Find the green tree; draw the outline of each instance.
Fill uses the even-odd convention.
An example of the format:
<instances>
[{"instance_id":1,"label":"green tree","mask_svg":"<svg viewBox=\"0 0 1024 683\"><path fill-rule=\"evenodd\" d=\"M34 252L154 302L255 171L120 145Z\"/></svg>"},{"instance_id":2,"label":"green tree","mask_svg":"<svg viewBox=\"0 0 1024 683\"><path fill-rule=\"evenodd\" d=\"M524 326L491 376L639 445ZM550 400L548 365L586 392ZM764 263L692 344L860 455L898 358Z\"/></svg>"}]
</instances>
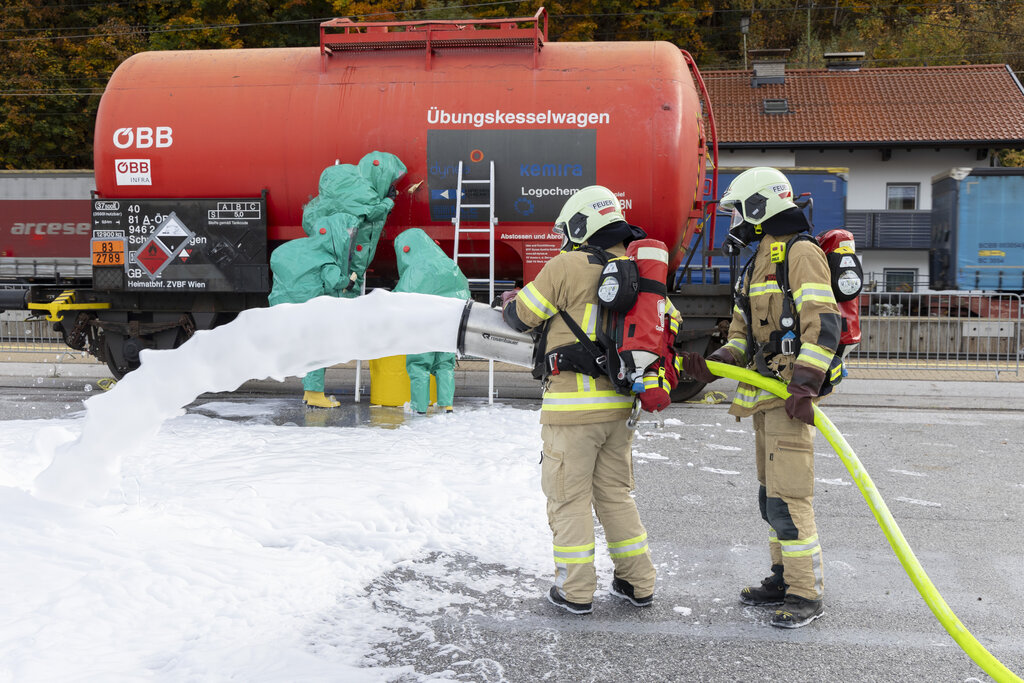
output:
<instances>
[{"instance_id":1,"label":"green tree","mask_svg":"<svg viewBox=\"0 0 1024 683\"><path fill-rule=\"evenodd\" d=\"M77 0L6 0L0 15L0 168L91 168L91 139L100 95L114 69L130 55L146 50L221 49L317 45L319 22L332 17L351 17L358 21L528 17L544 5L549 13L550 41L665 40L691 52L703 68L739 68L743 63L741 19L749 19L746 48L790 48L790 66L822 66L824 52L864 50L871 66L971 63L1006 63L1019 72L1024 69L1024 55L1017 47L1024 39L1024 4L1016 0L918 0L913 3L874 3L861 0L554 0L524 0L497 5L466 0L143 0L139 2L102 4Z\"/></svg>"},{"instance_id":2,"label":"green tree","mask_svg":"<svg viewBox=\"0 0 1024 683\"><path fill-rule=\"evenodd\" d=\"M79 5L74 10L51 4L38 5L22 0L11 0L0 18L0 71L4 85L0 100L0 166L7 168L90 168L92 130L100 92L116 64L141 47L141 42L126 20L120 7L106 8L96 5Z\"/></svg>"}]
</instances>

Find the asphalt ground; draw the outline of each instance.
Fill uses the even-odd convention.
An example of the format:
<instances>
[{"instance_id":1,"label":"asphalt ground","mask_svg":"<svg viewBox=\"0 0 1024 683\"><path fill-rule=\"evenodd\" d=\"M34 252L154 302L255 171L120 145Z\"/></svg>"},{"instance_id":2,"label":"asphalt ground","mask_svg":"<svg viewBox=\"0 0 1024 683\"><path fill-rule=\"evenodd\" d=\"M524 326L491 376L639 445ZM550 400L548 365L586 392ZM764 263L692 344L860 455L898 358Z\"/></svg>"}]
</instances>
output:
<instances>
[{"instance_id":1,"label":"asphalt ground","mask_svg":"<svg viewBox=\"0 0 1024 683\"><path fill-rule=\"evenodd\" d=\"M432 677L472 681L990 681L939 624L903 570L847 469L821 436L816 446L816 511L826 570L825 616L805 628L786 632L768 626L769 611L739 604L738 590L768 575L766 527L758 514L750 421L734 422L724 404L675 404L663 413L664 424L641 423L634 446L636 496L659 573L654 606L639 610L606 593L612 570L607 555L598 552L599 587L593 615L572 617L543 600L550 581L500 565L482 565L473 557L438 554L409 564L367 586L382 610L401 613L409 627L378 647L378 662L415 668L403 681ZM1012 671L1024 676L1024 501L1024 383L849 378L822 407L857 454L935 586L968 630ZM79 407L108 373L93 363L0 363L0 418L53 417ZM197 400L274 401L276 423L395 426L405 420L401 408L371 408L365 394L358 405L353 400L354 368L330 369L327 388L343 398L343 407L333 411L303 411L298 380L248 382L234 393L205 395ZM469 600L438 599L443 610L411 613L389 594L413 579L444 597L456 594ZM486 400L486 373L476 369L457 379L456 410L470 409ZM499 402L523 408L537 407L536 398L507 398L536 385L525 373L509 370L512 380L496 382ZM734 383L721 380L706 388L732 396ZM473 588L493 585L497 577L504 589Z\"/></svg>"}]
</instances>

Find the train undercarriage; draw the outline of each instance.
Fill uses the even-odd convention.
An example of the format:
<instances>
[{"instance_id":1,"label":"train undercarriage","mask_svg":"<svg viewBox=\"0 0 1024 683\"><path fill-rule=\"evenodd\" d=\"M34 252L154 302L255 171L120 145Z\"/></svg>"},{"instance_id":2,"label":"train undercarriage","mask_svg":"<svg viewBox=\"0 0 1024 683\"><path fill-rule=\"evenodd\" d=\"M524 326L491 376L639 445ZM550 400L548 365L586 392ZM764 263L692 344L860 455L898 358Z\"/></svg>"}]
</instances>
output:
<instances>
[{"instance_id":1,"label":"train undercarriage","mask_svg":"<svg viewBox=\"0 0 1024 683\"><path fill-rule=\"evenodd\" d=\"M190 339L197 330L213 329L234 319L241 310L267 305L266 296L254 294L163 294L158 298L138 293L107 293L85 288L33 287L27 293L29 309L48 314L47 318L69 348L86 352L105 363L114 377L119 379L140 366L142 350L151 349L174 349ZM729 321L723 314L731 306L727 286L722 286L717 300L708 298L707 287L701 287L701 297L689 292L670 293L673 303L683 314L686 322L677 340L677 350L710 353L723 344ZM696 382L680 382L672 396L674 401L688 400L700 392L704 385ZM154 310L153 303L159 298L160 309Z\"/></svg>"}]
</instances>

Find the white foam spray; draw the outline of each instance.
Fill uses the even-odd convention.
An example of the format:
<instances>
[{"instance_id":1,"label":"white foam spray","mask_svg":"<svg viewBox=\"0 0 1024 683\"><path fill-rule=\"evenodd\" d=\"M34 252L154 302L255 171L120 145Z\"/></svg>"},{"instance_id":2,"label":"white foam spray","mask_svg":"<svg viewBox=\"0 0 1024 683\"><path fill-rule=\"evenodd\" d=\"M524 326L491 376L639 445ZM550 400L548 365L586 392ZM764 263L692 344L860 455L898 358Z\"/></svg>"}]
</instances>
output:
<instances>
[{"instance_id":1,"label":"white foam spray","mask_svg":"<svg viewBox=\"0 0 1024 683\"><path fill-rule=\"evenodd\" d=\"M56 447L52 463L35 478L33 492L38 498L75 505L102 501L118 480L123 456L141 451L144 443L158 432L162 423L205 392L233 391L250 379L298 377L311 370L354 360L433 351L454 352L464 301L421 294L393 293L377 290L368 295L352 299L320 297L302 304L287 304L245 311L229 324L211 330L198 332L187 342L175 350L143 351L141 367L127 375L110 391L85 401L87 413L81 435L73 442Z\"/></svg>"}]
</instances>

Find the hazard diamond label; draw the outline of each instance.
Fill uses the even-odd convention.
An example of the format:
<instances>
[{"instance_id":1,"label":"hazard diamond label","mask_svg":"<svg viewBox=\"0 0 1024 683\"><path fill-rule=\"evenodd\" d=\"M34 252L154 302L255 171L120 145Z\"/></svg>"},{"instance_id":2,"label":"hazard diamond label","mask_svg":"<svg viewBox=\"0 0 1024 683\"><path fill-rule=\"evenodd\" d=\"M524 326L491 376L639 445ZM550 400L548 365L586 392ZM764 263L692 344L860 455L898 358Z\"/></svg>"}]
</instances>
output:
<instances>
[{"instance_id":1,"label":"hazard diamond label","mask_svg":"<svg viewBox=\"0 0 1024 683\"><path fill-rule=\"evenodd\" d=\"M155 232L155 238L161 242L168 252L172 255L187 241L194 235L178 218L173 211L163 223L159 226Z\"/></svg>"},{"instance_id":2,"label":"hazard diamond label","mask_svg":"<svg viewBox=\"0 0 1024 683\"><path fill-rule=\"evenodd\" d=\"M136 255L135 259L152 277L170 260L171 256L156 240L151 239L144 245Z\"/></svg>"}]
</instances>

